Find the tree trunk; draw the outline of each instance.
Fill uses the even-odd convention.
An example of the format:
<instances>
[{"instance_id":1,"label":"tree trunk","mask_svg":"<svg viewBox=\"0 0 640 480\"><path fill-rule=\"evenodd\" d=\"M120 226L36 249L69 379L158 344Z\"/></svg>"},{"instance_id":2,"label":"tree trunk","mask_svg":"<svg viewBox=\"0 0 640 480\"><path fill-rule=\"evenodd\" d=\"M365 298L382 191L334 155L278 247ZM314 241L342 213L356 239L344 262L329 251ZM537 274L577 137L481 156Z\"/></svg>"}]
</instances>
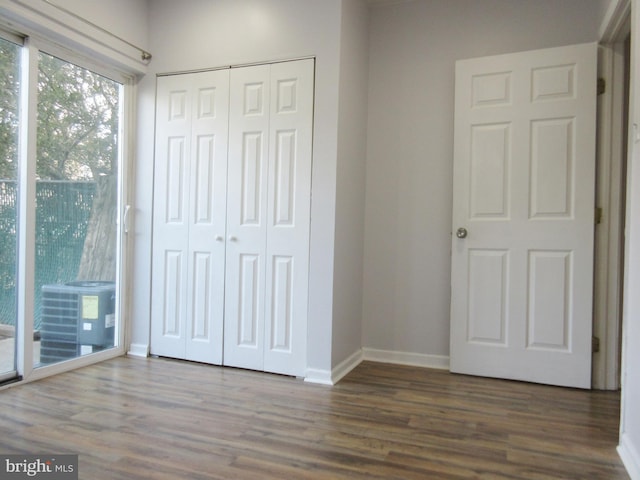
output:
<instances>
[{"instance_id":1,"label":"tree trunk","mask_svg":"<svg viewBox=\"0 0 640 480\"><path fill-rule=\"evenodd\" d=\"M117 216L117 179L115 175L99 176L96 181L96 189L80 264L78 271L77 280L112 281L116 280L117 230L116 220Z\"/></svg>"}]
</instances>

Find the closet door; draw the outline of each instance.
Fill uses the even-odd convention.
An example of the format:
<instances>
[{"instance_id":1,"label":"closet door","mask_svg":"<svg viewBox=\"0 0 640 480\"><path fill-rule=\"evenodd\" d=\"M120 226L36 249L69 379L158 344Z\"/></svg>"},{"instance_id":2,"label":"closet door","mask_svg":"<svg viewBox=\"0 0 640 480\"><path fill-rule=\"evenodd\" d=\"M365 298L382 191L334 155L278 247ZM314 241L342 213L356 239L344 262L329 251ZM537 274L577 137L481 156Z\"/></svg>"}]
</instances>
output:
<instances>
[{"instance_id":1,"label":"closet door","mask_svg":"<svg viewBox=\"0 0 640 480\"><path fill-rule=\"evenodd\" d=\"M265 316L264 371L302 376L306 375L306 364L310 217L314 64L313 60L296 61L271 65L270 121L267 222Z\"/></svg>"},{"instance_id":2,"label":"closet door","mask_svg":"<svg viewBox=\"0 0 640 480\"><path fill-rule=\"evenodd\" d=\"M229 79L227 70L162 77L158 78L156 120L156 152L154 206L151 354L218 364L222 363L222 346L224 303L225 235Z\"/></svg>"},{"instance_id":3,"label":"closet door","mask_svg":"<svg viewBox=\"0 0 640 480\"><path fill-rule=\"evenodd\" d=\"M232 69L230 80L230 112L227 225L227 258L225 312L224 365L263 370L264 360L265 258L266 253L268 144L269 140L269 85L270 65L260 65L251 67Z\"/></svg>"},{"instance_id":4,"label":"closet door","mask_svg":"<svg viewBox=\"0 0 640 480\"><path fill-rule=\"evenodd\" d=\"M232 69L231 74L227 228L228 233L225 315L225 346L224 361L226 365L300 376L305 375L307 324L312 118L314 65L313 59L269 65Z\"/></svg>"}]
</instances>

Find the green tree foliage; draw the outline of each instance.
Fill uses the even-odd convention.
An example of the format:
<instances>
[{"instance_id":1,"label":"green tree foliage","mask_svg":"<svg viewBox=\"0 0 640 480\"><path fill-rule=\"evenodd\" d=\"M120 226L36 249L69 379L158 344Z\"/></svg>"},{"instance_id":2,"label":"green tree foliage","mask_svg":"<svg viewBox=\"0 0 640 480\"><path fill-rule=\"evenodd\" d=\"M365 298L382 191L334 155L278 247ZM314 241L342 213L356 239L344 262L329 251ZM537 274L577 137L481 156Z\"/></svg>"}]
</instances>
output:
<instances>
[{"instance_id":1,"label":"green tree foliage","mask_svg":"<svg viewBox=\"0 0 640 480\"><path fill-rule=\"evenodd\" d=\"M113 81L90 71L46 54L40 54L39 64L37 149L38 155L37 175L42 179L57 179L82 180L97 179L101 176L115 174L117 169L117 148L119 93L119 85Z\"/></svg>"},{"instance_id":2,"label":"green tree foliage","mask_svg":"<svg viewBox=\"0 0 640 480\"><path fill-rule=\"evenodd\" d=\"M0 39L0 179L16 179L18 120L19 88L19 47L13 43Z\"/></svg>"},{"instance_id":3,"label":"green tree foliage","mask_svg":"<svg viewBox=\"0 0 640 480\"><path fill-rule=\"evenodd\" d=\"M90 180L106 175L113 175L117 173L119 101L119 84L107 78L49 55L41 53L39 57L37 145L37 162L36 173L40 179L65 180ZM15 179L18 157L17 144L19 105L19 46L0 39L0 178Z\"/></svg>"}]
</instances>

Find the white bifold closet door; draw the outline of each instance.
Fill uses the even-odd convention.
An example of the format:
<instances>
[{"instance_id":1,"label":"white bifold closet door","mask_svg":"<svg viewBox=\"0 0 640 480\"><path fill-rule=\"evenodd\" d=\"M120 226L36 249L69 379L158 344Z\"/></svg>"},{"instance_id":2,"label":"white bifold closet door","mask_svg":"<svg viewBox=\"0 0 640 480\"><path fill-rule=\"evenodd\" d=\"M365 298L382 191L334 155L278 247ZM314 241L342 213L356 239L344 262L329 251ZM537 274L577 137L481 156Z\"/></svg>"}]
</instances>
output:
<instances>
[{"instance_id":1,"label":"white bifold closet door","mask_svg":"<svg viewBox=\"0 0 640 480\"><path fill-rule=\"evenodd\" d=\"M217 364L222 363L222 346L224 303L224 285L226 209L226 176L227 162L229 77L227 71L212 71L201 73L159 77L157 84L156 130L153 231L151 353L159 355Z\"/></svg>"},{"instance_id":2,"label":"white bifold closet door","mask_svg":"<svg viewBox=\"0 0 640 480\"><path fill-rule=\"evenodd\" d=\"M220 153L222 167L212 158L210 163L211 181L192 171L204 156L193 151L212 130L196 132L195 126L200 120L196 109L192 110L192 128L181 124L160 126L171 116L163 111L172 108L171 90L184 91L200 106L197 82L188 78L205 75L201 73L159 78L156 143L156 189L154 211L154 275L151 350L154 354L299 376L305 375L307 323L313 88L314 66L313 59L265 65L260 65L206 73L228 78L229 91L215 87L216 107L227 105L225 151ZM208 232L197 227L195 214L172 230L166 226L174 213L191 207L206 196L214 217L223 204L224 222L213 221ZM215 337L208 347L202 339L190 336L196 330L191 326L203 323ZM196 341L205 351L190 356L190 344ZM172 193L172 183L184 184L184 194ZM190 145L169 147L180 138L190 138ZM213 270L199 273L197 259ZM204 197L199 197L197 191L204 192L203 184L213 186ZM198 246L190 250L193 236L199 237ZM217 157L219 144L213 144L210 151ZM218 251L224 252L222 264L218 263ZM183 267L184 258L194 259ZM221 352L219 356L209 356L212 351ZM211 277L210 284L200 281ZM204 312L215 312L209 318Z\"/></svg>"},{"instance_id":3,"label":"white bifold closet door","mask_svg":"<svg viewBox=\"0 0 640 480\"><path fill-rule=\"evenodd\" d=\"M227 232L227 253L224 352L224 364L279 373L303 375L306 362L309 227L310 221L311 142L313 91L313 61L307 60L231 70Z\"/></svg>"}]
</instances>

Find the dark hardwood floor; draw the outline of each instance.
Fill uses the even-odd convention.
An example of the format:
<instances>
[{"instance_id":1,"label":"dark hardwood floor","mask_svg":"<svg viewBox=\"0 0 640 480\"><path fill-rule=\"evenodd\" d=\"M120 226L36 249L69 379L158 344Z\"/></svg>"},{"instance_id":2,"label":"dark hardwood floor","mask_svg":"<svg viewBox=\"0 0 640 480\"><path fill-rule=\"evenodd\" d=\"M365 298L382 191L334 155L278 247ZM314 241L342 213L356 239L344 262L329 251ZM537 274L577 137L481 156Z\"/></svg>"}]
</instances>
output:
<instances>
[{"instance_id":1,"label":"dark hardwood floor","mask_svg":"<svg viewBox=\"0 0 640 480\"><path fill-rule=\"evenodd\" d=\"M0 453L79 454L79 478L89 480L188 479L629 479L615 450L618 440L619 394L615 392L584 391L455 375L442 371L364 362L334 387L314 385L289 377L161 359L120 358L0 392Z\"/></svg>"}]
</instances>

